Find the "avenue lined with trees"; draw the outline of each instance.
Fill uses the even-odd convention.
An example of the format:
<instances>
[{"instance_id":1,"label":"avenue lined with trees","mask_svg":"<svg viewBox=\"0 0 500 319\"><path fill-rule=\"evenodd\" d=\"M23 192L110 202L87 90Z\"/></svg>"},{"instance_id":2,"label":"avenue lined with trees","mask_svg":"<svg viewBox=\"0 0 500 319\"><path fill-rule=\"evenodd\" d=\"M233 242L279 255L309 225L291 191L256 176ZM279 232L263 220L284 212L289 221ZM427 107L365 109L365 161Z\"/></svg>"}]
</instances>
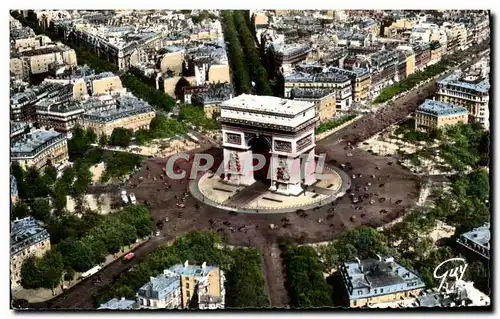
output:
<instances>
[{"instance_id":1,"label":"avenue lined with trees","mask_svg":"<svg viewBox=\"0 0 500 319\"><path fill-rule=\"evenodd\" d=\"M64 270L71 275L77 272L83 272L95 266L104 262L107 255L119 252L122 248L130 245L138 239L150 235L153 229L152 220L147 209L141 206L132 206L117 214L96 217L93 227L78 236L69 236L57 244L52 245L51 249L41 257L31 256L23 264L21 270L23 287L32 289L41 288L53 289L61 282Z\"/></svg>"},{"instance_id":2,"label":"avenue lined with trees","mask_svg":"<svg viewBox=\"0 0 500 319\"><path fill-rule=\"evenodd\" d=\"M130 272L123 273L113 284L99 291L95 298L96 305L101 304L115 297L119 298L123 297L131 299L135 298L135 292L151 278L162 273L166 269L176 264L183 263L188 260L190 264L196 264L200 265L205 261L207 265L218 266L226 273L226 301L227 307L261 307L269 305L269 301L264 289L264 282L261 271L261 265L259 253L256 249L246 249L238 248L231 250L217 247L222 243L222 238L216 233L200 231L190 233L178 238L173 245L162 246L152 253L144 260L134 266Z\"/></svg>"}]
</instances>

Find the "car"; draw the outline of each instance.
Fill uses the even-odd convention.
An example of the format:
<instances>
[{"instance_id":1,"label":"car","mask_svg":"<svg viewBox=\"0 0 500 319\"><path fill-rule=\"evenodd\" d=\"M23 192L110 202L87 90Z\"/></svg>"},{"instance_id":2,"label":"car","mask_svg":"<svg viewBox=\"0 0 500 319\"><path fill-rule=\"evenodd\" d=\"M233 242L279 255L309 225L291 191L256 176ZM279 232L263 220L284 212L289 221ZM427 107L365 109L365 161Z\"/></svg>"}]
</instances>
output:
<instances>
[{"instance_id":1,"label":"car","mask_svg":"<svg viewBox=\"0 0 500 319\"><path fill-rule=\"evenodd\" d=\"M176 206L179 208L185 208L185 204L183 203L176 203Z\"/></svg>"},{"instance_id":2,"label":"car","mask_svg":"<svg viewBox=\"0 0 500 319\"><path fill-rule=\"evenodd\" d=\"M230 210L229 215L234 215L232 216L237 215L237 212L233 211L232 211L231 212Z\"/></svg>"},{"instance_id":3,"label":"car","mask_svg":"<svg viewBox=\"0 0 500 319\"><path fill-rule=\"evenodd\" d=\"M157 236L157 237L161 235L161 232L158 230L157 230L155 235Z\"/></svg>"},{"instance_id":4,"label":"car","mask_svg":"<svg viewBox=\"0 0 500 319\"><path fill-rule=\"evenodd\" d=\"M124 262L125 261L129 261L135 258L135 254L133 252L131 252L127 254L123 257Z\"/></svg>"}]
</instances>

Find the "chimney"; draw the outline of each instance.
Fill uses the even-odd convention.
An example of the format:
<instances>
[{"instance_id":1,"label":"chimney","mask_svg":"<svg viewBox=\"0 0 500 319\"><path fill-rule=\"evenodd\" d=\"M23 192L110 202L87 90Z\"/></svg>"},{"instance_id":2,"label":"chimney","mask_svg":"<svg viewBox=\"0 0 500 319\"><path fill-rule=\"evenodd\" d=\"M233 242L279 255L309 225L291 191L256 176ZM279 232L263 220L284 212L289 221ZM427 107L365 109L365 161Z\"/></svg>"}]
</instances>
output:
<instances>
[{"instance_id":1,"label":"chimney","mask_svg":"<svg viewBox=\"0 0 500 319\"><path fill-rule=\"evenodd\" d=\"M207 268L206 267L206 262L203 262L202 266L200 267L203 269Z\"/></svg>"},{"instance_id":2,"label":"chimney","mask_svg":"<svg viewBox=\"0 0 500 319\"><path fill-rule=\"evenodd\" d=\"M125 299L125 297L121 297L121 301L124 301Z\"/></svg>"},{"instance_id":3,"label":"chimney","mask_svg":"<svg viewBox=\"0 0 500 319\"><path fill-rule=\"evenodd\" d=\"M361 262L359 258L357 257L355 257L356 260L359 265Z\"/></svg>"},{"instance_id":4,"label":"chimney","mask_svg":"<svg viewBox=\"0 0 500 319\"><path fill-rule=\"evenodd\" d=\"M378 254L376 254L377 257L379 261L382 261L382 257Z\"/></svg>"},{"instance_id":5,"label":"chimney","mask_svg":"<svg viewBox=\"0 0 500 319\"><path fill-rule=\"evenodd\" d=\"M189 264L187 259L184 264L184 267L187 268Z\"/></svg>"},{"instance_id":6,"label":"chimney","mask_svg":"<svg viewBox=\"0 0 500 319\"><path fill-rule=\"evenodd\" d=\"M155 278L151 276L150 279L150 281L153 281Z\"/></svg>"}]
</instances>

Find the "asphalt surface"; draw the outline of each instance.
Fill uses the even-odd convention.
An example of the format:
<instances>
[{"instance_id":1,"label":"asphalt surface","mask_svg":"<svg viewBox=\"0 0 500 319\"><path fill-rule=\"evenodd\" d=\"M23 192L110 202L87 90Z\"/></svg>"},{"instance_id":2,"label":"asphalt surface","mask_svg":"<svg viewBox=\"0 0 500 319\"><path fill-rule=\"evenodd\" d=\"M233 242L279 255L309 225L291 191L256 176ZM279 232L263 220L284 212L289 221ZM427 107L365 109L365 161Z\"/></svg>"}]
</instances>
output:
<instances>
[{"instance_id":1,"label":"asphalt surface","mask_svg":"<svg viewBox=\"0 0 500 319\"><path fill-rule=\"evenodd\" d=\"M95 308L92 299L99 289L104 289L122 273L154 251L159 245L167 243L188 232L198 230L210 230L218 232L228 244L255 247L261 249L266 287L273 307L284 307L289 304L282 258L278 245L290 243L308 243L332 240L343 232L364 225L375 227L383 225L403 215L406 210L413 206L419 194L421 182L416 176L397 164L394 158L377 156L348 145L354 145L403 119L428 97L435 92L435 83L431 82L422 88L409 93L376 114L367 116L334 134L317 142L316 153L326 153L328 165L344 165L347 174L356 176L352 181L351 189L356 198L363 198L362 202L353 204L351 196L347 194L330 205L301 213L294 213L271 215L247 214L230 215L226 212L203 204L190 197L181 199L188 188L189 179L174 181L163 175L166 158L157 158L145 161L141 171L132 177L124 187L129 192L134 192L139 203L147 205L155 221L163 221L162 236L154 238L134 250L137 257L128 263L117 260L99 272L101 283L94 284L95 275L73 287L63 294L47 302L29 305L30 308L69 309L84 309ZM201 147L191 153L205 153L214 155L216 167L222 158L222 150L203 141ZM115 201L119 203L119 186L90 188L90 193L111 192ZM180 160L175 164L190 173L191 163ZM182 200L186 208L176 207ZM279 226L271 230L269 224Z\"/></svg>"}]
</instances>

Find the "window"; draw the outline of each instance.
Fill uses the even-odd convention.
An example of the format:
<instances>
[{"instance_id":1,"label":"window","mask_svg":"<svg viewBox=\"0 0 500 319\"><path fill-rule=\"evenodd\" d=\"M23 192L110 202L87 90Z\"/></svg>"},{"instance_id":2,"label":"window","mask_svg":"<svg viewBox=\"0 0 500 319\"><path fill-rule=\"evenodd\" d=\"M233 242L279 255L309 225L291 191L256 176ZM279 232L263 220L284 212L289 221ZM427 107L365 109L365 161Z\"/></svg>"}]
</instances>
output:
<instances>
[{"instance_id":1,"label":"window","mask_svg":"<svg viewBox=\"0 0 500 319\"><path fill-rule=\"evenodd\" d=\"M186 283L186 289L189 289L189 283Z\"/></svg>"},{"instance_id":2,"label":"window","mask_svg":"<svg viewBox=\"0 0 500 319\"><path fill-rule=\"evenodd\" d=\"M376 294L377 293L377 289L374 289L374 293Z\"/></svg>"},{"instance_id":3,"label":"window","mask_svg":"<svg viewBox=\"0 0 500 319\"><path fill-rule=\"evenodd\" d=\"M186 294L187 298L190 298L190 291L186 291Z\"/></svg>"},{"instance_id":4,"label":"window","mask_svg":"<svg viewBox=\"0 0 500 319\"><path fill-rule=\"evenodd\" d=\"M384 293L382 292L384 291L382 287L380 290L380 293Z\"/></svg>"}]
</instances>

